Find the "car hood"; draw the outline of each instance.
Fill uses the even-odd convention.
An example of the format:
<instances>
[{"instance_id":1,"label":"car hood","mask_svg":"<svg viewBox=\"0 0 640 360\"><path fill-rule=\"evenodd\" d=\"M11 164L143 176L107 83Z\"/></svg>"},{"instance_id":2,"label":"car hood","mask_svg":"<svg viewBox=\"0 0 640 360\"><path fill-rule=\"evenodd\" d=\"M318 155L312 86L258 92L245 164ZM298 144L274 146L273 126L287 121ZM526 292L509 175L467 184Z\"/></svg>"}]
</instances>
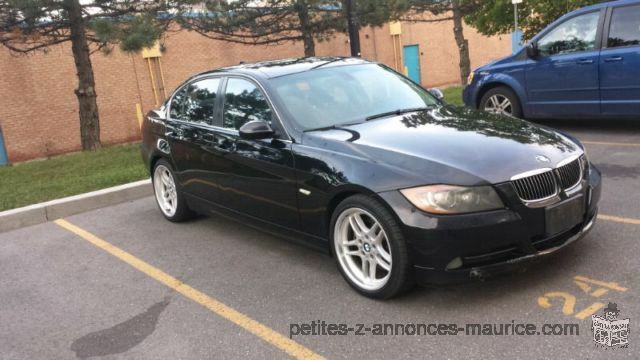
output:
<instances>
[{"instance_id":1,"label":"car hood","mask_svg":"<svg viewBox=\"0 0 640 360\"><path fill-rule=\"evenodd\" d=\"M513 62L514 60L519 58L521 52L517 52L517 53L506 56L489 62L475 69L474 70L475 73L489 70L493 67L497 65L507 64Z\"/></svg>"},{"instance_id":2,"label":"car hood","mask_svg":"<svg viewBox=\"0 0 640 360\"><path fill-rule=\"evenodd\" d=\"M508 181L515 175L536 169L554 167L562 160L583 153L581 145L567 136L556 131L521 120L510 117L450 106L446 106L436 109L389 117L329 130L308 132L305 136L305 144L310 144L340 153L367 158L372 162L398 168L423 180L424 184L439 182L462 185L479 184L485 182L493 184Z\"/></svg>"}]
</instances>

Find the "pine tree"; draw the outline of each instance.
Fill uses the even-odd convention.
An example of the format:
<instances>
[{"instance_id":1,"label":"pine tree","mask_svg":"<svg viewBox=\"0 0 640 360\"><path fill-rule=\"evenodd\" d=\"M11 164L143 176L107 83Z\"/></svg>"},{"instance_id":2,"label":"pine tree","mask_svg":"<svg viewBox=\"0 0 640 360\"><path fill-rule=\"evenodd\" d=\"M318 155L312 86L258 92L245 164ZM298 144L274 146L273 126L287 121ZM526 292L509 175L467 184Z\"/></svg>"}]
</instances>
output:
<instances>
[{"instance_id":1,"label":"pine tree","mask_svg":"<svg viewBox=\"0 0 640 360\"><path fill-rule=\"evenodd\" d=\"M210 1L205 3L205 8L181 14L180 21L182 26L212 39L251 45L278 44L289 42L302 42L305 56L315 56L315 42L329 40L338 33L345 33L347 29L345 5L341 0L264 0L258 2L254 0L235 0L231 1ZM392 19L398 8L393 0L359 0L357 10L358 26L380 26Z\"/></svg>"},{"instance_id":2,"label":"pine tree","mask_svg":"<svg viewBox=\"0 0 640 360\"><path fill-rule=\"evenodd\" d=\"M69 0L0 0L0 44L16 53L27 53L37 51L48 51L51 47L64 43L70 42L78 79L78 86L75 92L78 100L82 150L94 150L101 147L99 114L97 105L94 74L91 61L91 54L97 50L110 51L117 43L124 51L135 51L151 45L157 40L172 19L167 11L180 11L181 2L136 0L97 0L91 1Z\"/></svg>"}]
</instances>

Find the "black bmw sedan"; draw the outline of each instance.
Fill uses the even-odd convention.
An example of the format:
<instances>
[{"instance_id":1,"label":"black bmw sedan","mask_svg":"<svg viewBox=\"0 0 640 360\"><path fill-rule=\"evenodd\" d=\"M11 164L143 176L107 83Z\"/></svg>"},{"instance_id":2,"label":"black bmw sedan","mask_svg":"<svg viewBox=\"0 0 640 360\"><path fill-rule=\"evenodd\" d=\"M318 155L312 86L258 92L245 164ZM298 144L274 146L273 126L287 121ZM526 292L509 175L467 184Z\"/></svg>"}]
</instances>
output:
<instances>
[{"instance_id":1,"label":"black bmw sedan","mask_svg":"<svg viewBox=\"0 0 640 360\"><path fill-rule=\"evenodd\" d=\"M438 283L485 277L525 265L554 252L585 236L595 222L601 190L601 173L589 162L583 146L571 136L518 119L449 106L426 90L382 64L351 58L307 58L242 65L215 70L191 77L179 87L161 107L147 114L143 127L143 156L152 176L156 200L163 215L170 221L182 221L197 213L220 214L332 253L345 280L357 291L372 298L389 298L418 283Z\"/></svg>"}]
</instances>

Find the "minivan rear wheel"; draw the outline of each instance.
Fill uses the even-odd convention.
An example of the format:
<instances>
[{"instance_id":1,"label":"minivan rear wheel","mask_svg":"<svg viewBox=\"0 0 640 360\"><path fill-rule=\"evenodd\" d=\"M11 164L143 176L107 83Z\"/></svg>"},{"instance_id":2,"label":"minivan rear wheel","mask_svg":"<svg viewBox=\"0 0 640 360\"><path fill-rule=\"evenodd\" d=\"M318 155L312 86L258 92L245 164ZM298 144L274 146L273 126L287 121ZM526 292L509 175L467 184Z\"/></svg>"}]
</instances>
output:
<instances>
[{"instance_id":1,"label":"minivan rear wheel","mask_svg":"<svg viewBox=\"0 0 640 360\"><path fill-rule=\"evenodd\" d=\"M501 86L489 90L481 99L479 108L490 113L508 115L513 116L518 118L522 118L522 110L520 102L516 94L509 88Z\"/></svg>"}]
</instances>

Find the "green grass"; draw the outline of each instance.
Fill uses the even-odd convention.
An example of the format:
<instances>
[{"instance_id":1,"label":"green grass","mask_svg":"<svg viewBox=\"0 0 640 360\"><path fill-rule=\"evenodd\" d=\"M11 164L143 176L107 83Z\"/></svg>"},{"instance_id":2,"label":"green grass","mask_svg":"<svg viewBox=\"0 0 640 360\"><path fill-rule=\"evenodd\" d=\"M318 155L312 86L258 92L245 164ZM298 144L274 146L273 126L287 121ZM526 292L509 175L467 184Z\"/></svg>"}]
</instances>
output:
<instances>
[{"instance_id":1,"label":"green grass","mask_svg":"<svg viewBox=\"0 0 640 360\"><path fill-rule=\"evenodd\" d=\"M140 143L107 147L95 152L87 152L65 155L46 160L23 163L10 166L0 167L0 211L24 206L45 201L78 194L118 185L147 178L148 174L140 155Z\"/></svg>"},{"instance_id":2,"label":"green grass","mask_svg":"<svg viewBox=\"0 0 640 360\"><path fill-rule=\"evenodd\" d=\"M464 104L462 98L462 92L463 88L460 86L451 86L453 87L449 87L442 90L445 96L445 100L446 102L451 104L460 106L464 106Z\"/></svg>"}]
</instances>

